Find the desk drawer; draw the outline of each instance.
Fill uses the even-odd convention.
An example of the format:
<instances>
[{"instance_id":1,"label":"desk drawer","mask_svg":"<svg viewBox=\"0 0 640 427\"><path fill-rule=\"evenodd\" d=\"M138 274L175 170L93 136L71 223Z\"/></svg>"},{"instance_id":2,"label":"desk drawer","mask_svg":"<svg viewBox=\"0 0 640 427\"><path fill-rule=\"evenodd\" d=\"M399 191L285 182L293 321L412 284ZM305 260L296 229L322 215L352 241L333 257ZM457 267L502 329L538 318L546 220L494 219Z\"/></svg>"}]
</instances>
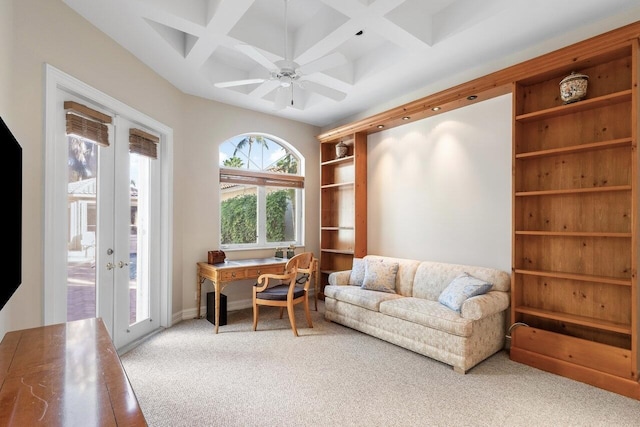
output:
<instances>
[{"instance_id":1,"label":"desk drawer","mask_svg":"<svg viewBox=\"0 0 640 427\"><path fill-rule=\"evenodd\" d=\"M245 269L240 269L236 270L226 271L221 271L220 274L220 280L224 282L229 281L243 279L247 277Z\"/></svg>"},{"instance_id":2,"label":"desk drawer","mask_svg":"<svg viewBox=\"0 0 640 427\"><path fill-rule=\"evenodd\" d=\"M280 266L272 266L252 267L247 269L247 277L256 277L256 278L262 274L284 274L284 265Z\"/></svg>"}]
</instances>

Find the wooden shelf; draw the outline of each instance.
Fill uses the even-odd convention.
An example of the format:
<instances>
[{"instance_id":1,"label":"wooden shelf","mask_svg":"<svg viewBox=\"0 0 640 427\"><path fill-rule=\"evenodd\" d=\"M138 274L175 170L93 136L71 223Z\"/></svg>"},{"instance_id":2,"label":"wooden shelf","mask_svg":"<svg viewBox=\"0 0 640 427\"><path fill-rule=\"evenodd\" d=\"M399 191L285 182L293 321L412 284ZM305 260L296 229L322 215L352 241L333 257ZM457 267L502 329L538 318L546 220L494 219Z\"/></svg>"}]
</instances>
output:
<instances>
[{"instance_id":1,"label":"wooden shelf","mask_svg":"<svg viewBox=\"0 0 640 427\"><path fill-rule=\"evenodd\" d=\"M321 189L326 189L337 188L342 187L353 186L356 184L353 182L344 182L342 183L338 183L323 185L322 184Z\"/></svg>"},{"instance_id":2,"label":"wooden shelf","mask_svg":"<svg viewBox=\"0 0 640 427\"><path fill-rule=\"evenodd\" d=\"M519 160L526 160L532 158L536 158L554 156L566 154L570 154L582 152L599 150L619 147L632 146L632 138L623 138L607 141L584 144L574 146L552 149L516 154L515 158Z\"/></svg>"},{"instance_id":3,"label":"wooden shelf","mask_svg":"<svg viewBox=\"0 0 640 427\"><path fill-rule=\"evenodd\" d=\"M572 189L550 190L530 191L526 191L516 192L515 195L517 197L526 197L537 196L558 195L575 194L584 193L608 192L623 191L632 191L632 185L622 185L620 186L606 186L600 187L580 188Z\"/></svg>"},{"instance_id":4,"label":"wooden shelf","mask_svg":"<svg viewBox=\"0 0 640 427\"><path fill-rule=\"evenodd\" d=\"M536 316L541 318L565 322L588 327L627 335L631 334L631 325L624 324L613 322L609 322L583 316L579 316L534 308L521 306L517 306L514 310L518 313L526 314Z\"/></svg>"},{"instance_id":5,"label":"wooden shelf","mask_svg":"<svg viewBox=\"0 0 640 427\"><path fill-rule=\"evenodd\" d=\"M354 227L350 227L334 226L325 226L321 227L322 232L323 231L338 231L345 230L347 231L356 229Z\"/></svg>"},{"instance_id":6,"label":"wooden shelf","mask_svg":"<svg viewBox=\"0 0 640 427\"><path fill-rule=\"evenodd\" d=\"M632 285L631 279L626 279L609 277L570 273L569 273L535 270L517 269L513 270L517 274L555 278L574 280L615 285L626 286L628 287Z\"/></svg>"},{"instance_id":7,"label":"wooden shelf","mask_svg":"<svg viewBox=\"0 0 640 427\"><path fill-rule=\"evenodd\" d=\"M323 248L319 250L322 252L338 254L353 255L355 251L351 250L341 249L333 249Z\"/></svg>"},{"instance_id":8,"label":"wooden shelf","mask_svg":"<svg viewBox=\"0 0 640 427\"><path fill-rule=\"evenodd\" d=\"M516 116L515 120L522 123L558 117L566 115L605 107L619 103L626 102L630 102L632 98L632 90L627 90L594 98L576 102L539 111L524 114Z\"/></svg>"},{"instance_id":9,"label":"wooden shelf","mask_svg":"<svg viewBox=\"0 0 640 427\"><path fill-rule=\"evenodd\" d=\"M321 166L328 166L346 163L352 162L354 161L354 157L355 156L351 155L350 156L346 156L341 158L338 158L321 162Z\"/></svg>"},{"instance_id":10,"label":"wooden shelf","mask_svg":"<svg viewBox=\"0 0 640 427\"><path fill-rule=\"evenodd\" d=\"M546 231L530 231L518 230L514 232L517 235L546 236L573 237L596 237L629 238L633 237L631 233L620 233L598 232L568 232Z\"/></svg>"}]
</instances>

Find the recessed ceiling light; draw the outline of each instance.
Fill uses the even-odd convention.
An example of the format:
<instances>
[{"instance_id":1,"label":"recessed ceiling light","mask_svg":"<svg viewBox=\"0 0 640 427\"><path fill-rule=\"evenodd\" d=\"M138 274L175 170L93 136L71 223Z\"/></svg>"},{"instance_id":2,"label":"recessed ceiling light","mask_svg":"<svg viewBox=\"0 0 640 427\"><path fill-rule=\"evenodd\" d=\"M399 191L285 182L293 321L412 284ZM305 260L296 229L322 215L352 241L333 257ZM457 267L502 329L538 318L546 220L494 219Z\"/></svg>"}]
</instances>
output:
<instances>
[{"instance_id":1,"label":"recessed ceiling light","mask_svg":"<svg viewBox=\"0 0 640 427\"><path fill-rule=\"evenodd\" d=\"M406 120L404 121L409 120L410 120L410 117L409 116L405 116L401 118L403 119L401 120Z\"/></svg>"},{"instance_id":2,"label":"recessed ceiling light","mask_svg":"<svg viewBox=\"0 0 640 427\"><path fill-rule=\"evenodd\" d=\"M440 107L434 107L433 106L432 111L438 111L442 108Z\"/></svg>"},{"instance_id":3,"label":"recessed ceiling light","mask_svg":"<svg viewBox=\"0 0 640 427\"><path fill-rule=\"evenodd\" d=\"M381 124L376 127L379 129L381 129L385 127L385 126Z\"/></svg>"},{"instance_id":4,"label":"recessed ceiling light","mask_svg":"<svg viewBox=\"0 0 640 427\"><path fill-rule=\"evenodd\" d=\"M471 95L466 98L471 101L472 100L473 100L477 99L477 95Z\"/></svg>"}]
</instances>

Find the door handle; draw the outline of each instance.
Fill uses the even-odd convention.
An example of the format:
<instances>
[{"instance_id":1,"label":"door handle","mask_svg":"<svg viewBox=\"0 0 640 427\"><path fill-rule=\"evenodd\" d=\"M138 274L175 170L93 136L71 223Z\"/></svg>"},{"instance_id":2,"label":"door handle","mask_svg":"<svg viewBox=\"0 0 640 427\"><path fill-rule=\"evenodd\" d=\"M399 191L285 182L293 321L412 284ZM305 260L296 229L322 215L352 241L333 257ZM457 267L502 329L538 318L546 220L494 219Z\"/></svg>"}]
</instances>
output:
<instances>
[{"instance_id":1,"label":"door handle","mask_svg":"<svg viewBox=\"0 0 640 427\"><path fill-rule=\"evenodd\" d=\"M107 270L111 270L115 268L116 266L116 265L110 262L106 265Z\"/></svg>"},{"instance_id":2,"label":"door handle","mask_svg":"<svg viewBox=\"0 0 640 427\"><path fill-rule=\"evenodd\" d=\"M119 261L118 265L120 269L121 268L122 268L129 265L129 263L127 262Z\"/></svg>"}]
</instances>

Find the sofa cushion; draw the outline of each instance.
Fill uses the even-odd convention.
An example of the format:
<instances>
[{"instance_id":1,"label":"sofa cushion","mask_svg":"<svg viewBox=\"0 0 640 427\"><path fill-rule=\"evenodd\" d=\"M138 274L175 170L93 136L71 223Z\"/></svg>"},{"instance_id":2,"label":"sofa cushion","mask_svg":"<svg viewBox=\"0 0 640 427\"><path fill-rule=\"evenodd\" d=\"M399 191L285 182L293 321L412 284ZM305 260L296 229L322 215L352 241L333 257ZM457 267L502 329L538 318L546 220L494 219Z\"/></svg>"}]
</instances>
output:
<instances>
[{"instance_id":1,"label":"sofa cushion","mask_svg":"<svg viewBox=\"0 0 640 427\"><path fill-rule=\"evenodd\" d=\"M360 258L353 258L353 262L351 271L349 279L349 284L351 285L362 286L364 281L365 273L365 264L364 259Z\"/></svg>"},{"instance_id":2,"label":"sofa cushion","mask_svg":"<svg viewBox=\"0 0 640 427\"><path fill-rule=\"evenodd\" d=\"M384 314L441 331L459 336L466 337L471 336L473 329L473 320L462 318L460 314L444 306L436 301L431 301L423 299L410 297L398 298L381 302L379 311Z\"/></svg>"},{"instance_id":3,"label":"sofa cushion","mask_svg":"<svg viewBox=\"0 0 640 427\"><path fill-rule=\"evenodd\" d=\"M375 311L379 311L379 306L381 302L393 299L404 298L399 295L390 293L367 290L357 286L339 286L327 285L324 289L325 297L333 298L337 300L345 302L371 310Z\"/></svg>"},{"instance_id":4,"label":"sofa cushion","mask_svg":"<svg viewBox=\"0 0 640 427\"><path fill-rule=\"evenodd\" d=\"M375 259L367 258L365 261L365 275L362 286L363 289L392 293L395 293L396 277L399 264L395 262L383 259Z\"/></svg>"},{"instance_id":5,"label":"sofa cushion","mask_svg":"<svg viewBox=\"0 0 640 427\"><path fill-rule=\"evenodd\" d=\"M487 293L493 287L492 283L487 282L470 275L467 273L463 273L452 280L439 296L437 301L453 310L460 312L463 303L469 298Z\"/></svg>"},{"instance_id":6,"label":"sofa cushion","mask_svg":"<svg viewBox=\"0 0 640 427\"><path fill-rule=\"evenodd\" d=\"M430 300L437 301L441 293L455 277L466 272L475 277L493 284L493 290L508 292L510 289L510 276L506 272L491 268L456 264L451 264L438 262L424 261L419 265L415 274L413 285L413 292L412 296Z\"/></svg>"},{"instance_id":7,"label":"sofa cushion","mask_svg":"<svg viewBox=\"0 0 640 427\"><path fill-rule=\"evenodd\" d=\"M396 293L405 296L413 296L413 284L416 271L421 262L417 260L398 258L376 255L366 255L363 259L384 260L398 263L398 272L397 270L395 289Z\"/></svg>"}]
</instances>

